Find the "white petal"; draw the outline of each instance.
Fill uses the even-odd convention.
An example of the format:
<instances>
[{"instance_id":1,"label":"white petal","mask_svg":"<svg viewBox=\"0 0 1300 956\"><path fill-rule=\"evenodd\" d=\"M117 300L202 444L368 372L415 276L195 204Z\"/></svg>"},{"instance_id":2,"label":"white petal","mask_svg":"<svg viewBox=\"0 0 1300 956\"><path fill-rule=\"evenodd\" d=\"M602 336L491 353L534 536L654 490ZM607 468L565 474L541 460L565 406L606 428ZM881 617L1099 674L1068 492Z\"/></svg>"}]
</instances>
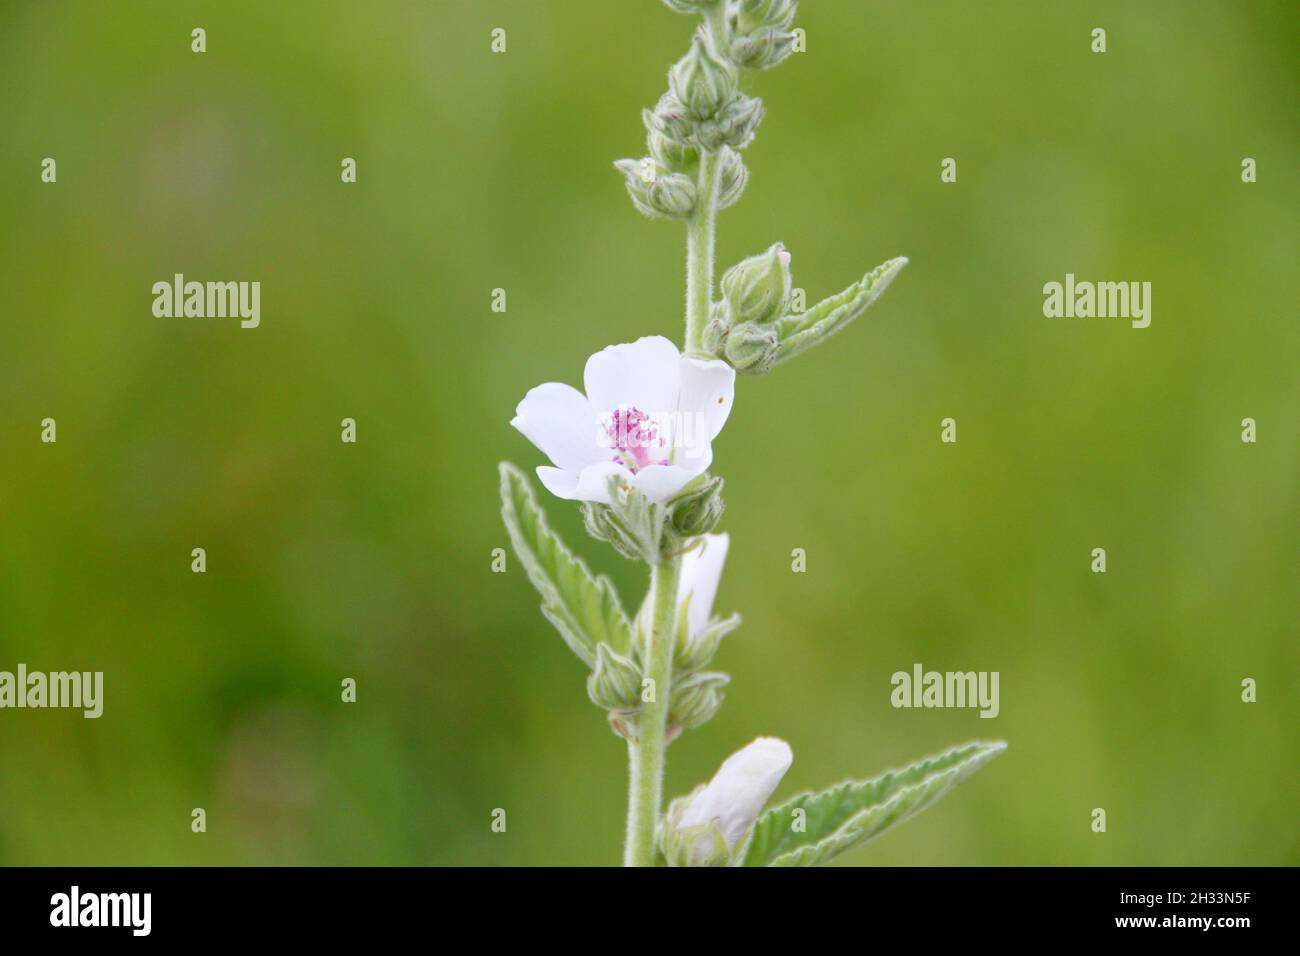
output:
<instances>
[{"instance_id":1,"label":"white petal","mask_svg":"<svg viewBox=\"0 0 1300 956\"><path fill-rule=\"evenodd\" d=\"M638 471L631 481L636 489L652 501L661 504L678 493L696 474L678 465L650 465Z\"/></svg>"},{"instance_id":2,"label":"white petal","mask_svg":"<svg viewBox=\"0 0 1300 956\"><path fill-rule=\"evenodd\" d=\"M572 500L577 497L578 476L576 473L549 466L537 466L536 473L543 486L554 495L560 498Z\"/></svg>"},{"instance_id":3,"label":"white petal","mask_svg":"<svg viewBox=\"0 0 1300 956\"><path fill-rule=\"evenodd\" d=\"M792 751L787 743L777 738L758 738L726 760L703 791L699 793L684 812L679 823L680 828L717 820L729 846L733 848L751 827L774 790L792 763Z\"/></svg>"},{"instance_id":4,"label":"white petal","mask_svg":"<svg viewBox=\"0 0 1300 956\"><path fill-rule=\"evenodd\" d=\"M610 500L608 489L608 481L611 475L619 474L631 481L632 475L628 469L614 461L602 461L583 468L578 478L575 497L580 500L609 504Z\"/></svg>"},{"instance_id":5,"label":"white petal","mask_svg":"<svg viewBox=\"0 0 1300 956\"><path fill-rule=\"evenodd\" d=\"M679 601L684 600L688 593L692 595L688 610L688 636L693 639L704 630L711 614L729 545L729 534L709 534L703 536L701 545L683 556L682 560L679 585Z\"/></svg>"},{"instance_id":6,"label":"white petal","mask_svg":"<svg viewBox=\"0 0 1300 956\"><path fill-rule=\"evenodd\" d=\"M642 337L634 343L610 346L590 357L585 367L584 382L588 399L598 416L604 416L617 409L637 408L656 418L669 418L677 407L680 382L680 357L675 344L661 336Z\"/></svg>"},{"instance_id":7,"label":"white petal","mask_svg":"<svg viewBox=\"0 0 1300 956\"><path fill-rule=\"evenodd\" d=\"M708 469L711 464L713 456L711 444L705 442L691 444L686 446L673 449L674 453L672 461L692 476L700 474Z\"/></svg>"},{"instance_id":8,"label":"white petal","mask_svg":"<svg viewBox=\"0 0 1300 956\"><path fill-rule=\"evenodd\" d=\"M734 399L735 369L720 360L704 360L682 357L680 373L680 393L678 408L684 438L706 443L714 439L721 430L730 413Z\"/></svg>"},{"instance_id":9,"label":"white petal","mask_svg":"<svg viewBox=\"0 0 1300 956\"><path fill-rule=\"evenodd\" d=\"M599 427L595 413L585 396L570 386L558 383L547 383L531 389L517 407L516 416L511 423L560 468L577 472L587 465L608 457L608 452L599 448L597 441Z\"/></svg>"}]
</instances>

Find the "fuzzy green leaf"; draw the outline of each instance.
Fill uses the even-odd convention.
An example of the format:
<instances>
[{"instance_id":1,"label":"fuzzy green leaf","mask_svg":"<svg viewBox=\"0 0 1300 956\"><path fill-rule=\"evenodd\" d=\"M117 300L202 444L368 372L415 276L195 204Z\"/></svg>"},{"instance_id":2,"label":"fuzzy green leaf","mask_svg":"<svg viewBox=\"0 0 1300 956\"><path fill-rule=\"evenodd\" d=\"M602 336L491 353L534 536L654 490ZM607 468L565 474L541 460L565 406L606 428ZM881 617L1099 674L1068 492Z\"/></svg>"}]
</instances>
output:
<instances>
[{"instance_id":1,"label":"fuzzy green leaf","mask_svg":"<svg viewBox=\"0 0 1300 956\"><path fill-rule=\"evenodd\" d=\"M961 781L1005 749L1005 741L973 742L960 745L901 769L891 770L869 780L844 782L820 793L805 792L766 812L757 822L745 857L745 866L815 866L876 836L931 805ZM792 831L793 812L801 808L805 814L805 832Z\"/></svg>"},{"instance_id":2,"label":"fuzzy green leaf","mask_svg":"<svg viewBox=\"0 0 1300 956\"><path fill-rule=\"evenodd\" d=\"M908 262L905 257L898 257L882 263L844 291L821 301L801 315L787 316L778 322L779 345L773 365L778 365L833 335L865 311L883 292Z\"/></svg>"},{"instance_id":3,"label":"fuzzy green leaf","mask_svg":"<svg viewBox=\"0 0 1300 956\"><path fill-rule=\"evenodd\" d=\"M514 550L533 585L542 597L542 613L555 627L575 654L589 666L594 664L597 646L603 641L620 654L628 654L631 642L631 627L611 582L604 576L594 576L582 560L569 551L549 526L524 473L510 463L504 462L500 465L502 513Z\"/></svg>"}]
</instances>

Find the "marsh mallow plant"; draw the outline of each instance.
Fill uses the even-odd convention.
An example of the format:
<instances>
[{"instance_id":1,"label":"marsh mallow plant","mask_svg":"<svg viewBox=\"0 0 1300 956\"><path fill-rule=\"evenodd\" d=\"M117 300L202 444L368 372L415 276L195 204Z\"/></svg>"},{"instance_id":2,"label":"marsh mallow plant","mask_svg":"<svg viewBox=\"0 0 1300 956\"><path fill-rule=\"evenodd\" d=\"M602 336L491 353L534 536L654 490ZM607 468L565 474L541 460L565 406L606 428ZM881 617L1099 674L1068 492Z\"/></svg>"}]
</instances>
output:
<instances>
[{"instance_id":1,"label":"marsh mallow plant","mask_svg":"<svg viewBox=\"0 0 1300 956\"><path fill-rule=\"evenodd\" d=\"M587 530L625 557L648 565L651 586L637 613L629 616L608 578L594 574L551 530L525 474L506 462L500 466L503 516L516 553L542 599L542 612L588 669L587 693L629 748L630 786L624 861L627 865L814 865L825 861L920 811L1005 748L1002 742L972 742L872 778L801 794L762 812L794 758L788 743L762 736L726 759L711 781L662 809L665 750L682 732L708 722L721 706L729 676L711 667L723 637L739 628L740 616L716 617L712 608L731 540L715 532L723 513L723 478L713 472L712 443L732 415L737 375L762 376L834 335L870 307L908 262L901 257L888 260L845 289L798 314L791 311L791 254L780 241L728 269L714 288L714 241L717 213L739 200L749 177L740 152L750 144L764 115L763 103L740 90L744 72L776 67L798 48L794 0L663 0L673 11L701 18L688 51L669 71L667 92L644 115L649 156L617 161L634 207L651 218L681 221L686 227L686 311L683 349L659 335L607 347L586 360L582 389L550 382L527 391L511 423L551 461L535 470L543 487L557 498L580 502Z\"/></svg>"}]
</instances>

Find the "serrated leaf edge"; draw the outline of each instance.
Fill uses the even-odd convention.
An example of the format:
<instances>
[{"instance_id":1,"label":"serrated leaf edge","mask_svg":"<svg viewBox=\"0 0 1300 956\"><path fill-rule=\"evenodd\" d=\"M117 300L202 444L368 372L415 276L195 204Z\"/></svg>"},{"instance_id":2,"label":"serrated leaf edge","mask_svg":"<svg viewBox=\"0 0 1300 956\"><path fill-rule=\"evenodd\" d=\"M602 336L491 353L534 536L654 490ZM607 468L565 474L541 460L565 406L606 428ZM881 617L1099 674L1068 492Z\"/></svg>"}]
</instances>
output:
<instances>
[{"instance_id":1,"label":"serrated leaf edge","mask_svg":"<svg viewBox=\"0 0 1300 956\"><path fill-rule=\"evenodd\" d=\"M891 768L863 780L846 779L820 791L803 791L761 815L749 837L742 856L744 866L804 866L817 865L839 854L877 837L925 809L938 800L956 785L1007 749L1007 742L975 740L956 745L938 753L924 756L906 766ZM930 762L937 762L956 751L978 747L982 748L956 764L897 791L880 803L871 804L860 809L829 834L816 842L787 851L761 865L748 859L753 833L769 815L788 816L790 812L810 800L839 788L859 784L865 786L891 775L903 774ZM924 802L866 836L848 835L849 831L866 816L883 811L919 790L930 787L937 787Z\"/></svg>"},{"instance_id":2,"label":"serrated leaf edge","mask_svg":"<svg viewBox=\"0 0 1300 956\"><path fill-rule=\"evenodd\" d=\"M542 598L542 613L555 627L572 651L589 667L594 666L596 646L603 641L622 654L628 653L631 642L631 624L611 582L605 575L594 575L583 559L573 553L551 528L524 472L509 461L499 464L502 517L514 551L524 568L527 576ZM515 506L512 483L517 486L535 518L538 540L547 540L556 556L570 565L582 587L590 588L597 600L606 623L612 623L617 633L589 635L571 609L582 597L567 597L561 590L561 582L554 579L524 538L522 527L523 518Z\"/></svg>"}]
</instances>

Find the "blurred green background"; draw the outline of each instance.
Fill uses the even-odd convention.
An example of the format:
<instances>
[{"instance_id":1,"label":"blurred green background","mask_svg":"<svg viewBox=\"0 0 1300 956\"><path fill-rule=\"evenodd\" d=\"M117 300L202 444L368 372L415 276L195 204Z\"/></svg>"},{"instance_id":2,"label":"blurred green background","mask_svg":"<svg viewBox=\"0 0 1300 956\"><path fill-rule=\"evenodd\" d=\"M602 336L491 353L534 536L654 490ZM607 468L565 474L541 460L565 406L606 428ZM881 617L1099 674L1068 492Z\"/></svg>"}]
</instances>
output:
<instances>
[{"instance_id":1,"label":"blurred green background","mask_svg":"<svg viewBox=\"0 0 1300 956\"><path fill-rule=\"evenodd\" d=\"M0 669L104 670L106 711L97 722L68 711L0 711L0 862L8 864L601 864L619 861L626 785L625 749L584 695L584 671L544 620L519 566L491 574L491 549L509 546L498 516L496 462L543 460L507 423L525 389L547 380L577 383L590 352L649 333L681 337L683 229L637 216L610 161L645 152L639 110L656 100L693 24L652 0L264 3L7 3L0 7ZM734 681L721 715L670 748L667 794L686 792L756 734L784 736L797 758L777 796L884 769L973 736L1008 739L1010 750L927 814L842 859L853 864L1273 864L1298 862L1297 545L1300 535L1295 303L1298 7L1292 2L807 2L799 15L809 50L747 84L770 108L748 159L750 190L719 222L719 267L783 239L812 302L896 253L912 263L872 312L839 338L765 379L741 378L735 414L714 447L733 545L717 608L746 616L718 658ZM1153 283L1153 324L1043 318L1041 287L1065 274ZM889 675L913 665L1001 672L1001 712L891 709ZM262 323L153 318L151 284L173 276L262 281ZM574 505L545 499L553 524L636 605L645 584L638 568L585 537ZM1089 573L1091 548L1108 549L1109 573ZM939 443L940 419L957 419L959 443ZM38 442L43 417L58 419L58 444ZM941 158L958 159L958 183L939 183ZM342 417L359 421L357 445L339 442ZM357 158L359 182L340 183L341 158ZM207 548L208 573L190 573L190 549ZM1094 26L1108 29L1108 53L1089 52ZM790 573L791 548L807 549L808 573ZM1089 831L1091 808L1108 810L1107 834ZM190 833L192 807L207 809L208 833ZM1245 676L1259 681L1259 703L1239 701ZM357 678L358 703L340 703L339 683ZM506 28L508 53L489 52L492 28ZM1258 420L1258 444L1239 441L1245 416ZM38 178L45 156L58 160L57 185ZM1244 156L1258 160L1258 183L1240 182ZM208 53L190 53L193 27L206 28ZM489 311L492 289L507 289L508 313ZM508 810L506 834L488 828L495 807Z\"/></svg>"}]
</instances>

